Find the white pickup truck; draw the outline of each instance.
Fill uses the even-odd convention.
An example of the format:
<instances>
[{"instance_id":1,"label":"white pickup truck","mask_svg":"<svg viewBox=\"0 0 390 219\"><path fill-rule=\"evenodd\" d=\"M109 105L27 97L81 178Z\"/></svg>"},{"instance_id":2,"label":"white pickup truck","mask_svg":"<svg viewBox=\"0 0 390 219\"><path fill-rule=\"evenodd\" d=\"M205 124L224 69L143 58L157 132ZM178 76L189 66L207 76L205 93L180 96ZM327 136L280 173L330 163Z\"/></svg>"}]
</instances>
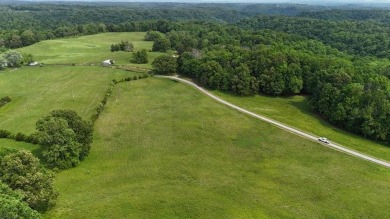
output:
<instances>
[{"instance_id":1,"label":"white pickup truck","mask_svg":"<svg viewBox=\"0 0 390 219\"><path fill-rule=\"evenodd\" d=\"M318 140L324 143L329 144L330 143L328 139L323 137L319 137L321 138L318 138Z\"/></svg>"}]
</instances>

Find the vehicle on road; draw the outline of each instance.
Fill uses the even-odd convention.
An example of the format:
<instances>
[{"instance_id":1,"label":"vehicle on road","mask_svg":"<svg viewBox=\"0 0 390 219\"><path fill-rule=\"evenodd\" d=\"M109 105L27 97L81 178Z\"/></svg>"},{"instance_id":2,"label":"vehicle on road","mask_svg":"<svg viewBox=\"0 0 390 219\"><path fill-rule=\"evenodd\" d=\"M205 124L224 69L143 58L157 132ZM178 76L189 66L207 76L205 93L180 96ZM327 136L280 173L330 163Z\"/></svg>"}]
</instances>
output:
<instances>
[{"instance_id":1,"label":"vehicle on road","mask_svg":"<svg viewBox=\"0 0 390 219\"><path fill-rule=\"evenodd\" d=\"M330 143L328 139L323 137L319 137L321 138L318 138L318 140L324 143L329 144Z\"/></svg>"}]
</instances>

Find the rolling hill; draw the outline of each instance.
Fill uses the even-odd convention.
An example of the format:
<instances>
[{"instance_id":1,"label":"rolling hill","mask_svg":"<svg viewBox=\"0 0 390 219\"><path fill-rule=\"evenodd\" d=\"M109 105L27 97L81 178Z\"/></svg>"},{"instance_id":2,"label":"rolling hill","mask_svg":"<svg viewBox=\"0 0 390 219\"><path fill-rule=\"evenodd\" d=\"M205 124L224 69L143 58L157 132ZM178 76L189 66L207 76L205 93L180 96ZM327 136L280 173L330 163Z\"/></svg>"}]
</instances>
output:
<instances>
[{"instance_id":1,"label":"rolling hill","mask_svg":"<svg viewBox=\"0 0 390 219\"><path fill-rule=\"evenodd\" d=\"M390 207L387 200L390 195L390 173L388 169L341 153L254 119L215 102L192 88L170 80L150 77L145 79L117 84L94 128L94 140L90 154L78 167L56 173L55 185L60 194L56 207L44 214L45 218L240 218L266 218L270 217L295 218L299 217L310 218L390 218L390 213L384 210ZM102 58L112 54L105 48L123 38L123 34L130 39L142 39L142 33L113 33L60 40L58 49L48 40L21 50L32 53L43 62L55 64L75 62L75 66L49 65L42 67L28 67L0 72L0 96L10 95L12 101L0 109L0 129L32 133L35 121L52 110L62 108L76 110L84 119L88 119L112 80L139 74L119 69L96 66ZM36 146L1 139L0 145L15 148L37 150ZM120 65L130 65L126 60L129 53L117 53ZM269 101L270 109L280 108L282 103ZM96 47L89 49L81 49L91 41ZM45 50L45 46L50 44L53 49ZM74 46L70 51L65 45ZM260 100L255 100L253 104L259 104ZM152 45L145 43L144 48Z\"/></svg>"}]
</instances>

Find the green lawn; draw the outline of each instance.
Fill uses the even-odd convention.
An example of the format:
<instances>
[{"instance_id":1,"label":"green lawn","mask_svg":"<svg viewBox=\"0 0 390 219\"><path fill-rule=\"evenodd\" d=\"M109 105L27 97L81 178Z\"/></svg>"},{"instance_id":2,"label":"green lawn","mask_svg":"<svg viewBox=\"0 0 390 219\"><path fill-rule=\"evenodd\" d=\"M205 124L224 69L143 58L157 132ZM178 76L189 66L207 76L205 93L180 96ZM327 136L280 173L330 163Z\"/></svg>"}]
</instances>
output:
<instances>
[{"instance_id":1,"label":"green lawn","mask_svg":"<svg viewBox=\"0 0 390 219\"><path fill-rule=\"evenodd\" d=\"M322 136L326 137L332 141L336 142L355 150L385 160L390 161L390 147L359 136L338 128L330 124L310 110L308 98L304 96L282 97L270 97L259 95L251 97L240 97L220 92L213 91L214 94L228 101L251 111L268 117L301 130L318 136Z\"/></svg>"},{"instance_id":2,"label":"green lawn","mask_svg":"<svg viewBox=\"0 0 390 219\"><path fill-rule=\"evenodd\" d=\"M133 32L131 33L105 33L93 35L71 38L59 39L43 41L30 46L19 49L17 49L23 53L30 53L34 55L36 61L47 64L69 64L76 63L74 64L100 65L101 61L109 59L113 59L119 65L129 65L133 53L125 52L110 52L111 44L116 44L124 40L126 40L133 43L135 51L143 49L149 50L152 48L153 42L149 41L144 41L145 32ZM157 56L162 55L162 53L152 52L148 52L149 60L149 64L131 65L147 68L151 68L150 64Z\"/></svg>"},{"instance_id":3,"label":"green lawn","mask_svg":"<svg viewBox=\"0 0 390 219\"><path fill-rule=\"evenodd\" d=\"M94 140L90 155L78 167L58 173L55 183L60 195L57 206L45 214L45 218L266 218L390 218L388 197L390 197L390 170L322 146L242 114L215 102L189 86L165 79L149 78L141 80L118 84L95 127Z\"/></svg>"},{"instance_id":4,"label":"green lawn","mask_svg":"<svg viewBox=\"0 0 390 219\"><path fill-rule=\"evenodd\" d=\"M92 67L72 66L66 67L47 66L43 67L25 67L15 70L9 70L0 72L0 97L9 96L13 101L0 108L0 129L6 129L14 133L21 132L28 134L35 130L35 122L40 118L53 110L60 109L70 109L74 110L85 119L89 119L98 103L102 98L108 87L112 79L119 79L136 74L126 71L100 67Z\"/></svg>"}]
</instances>

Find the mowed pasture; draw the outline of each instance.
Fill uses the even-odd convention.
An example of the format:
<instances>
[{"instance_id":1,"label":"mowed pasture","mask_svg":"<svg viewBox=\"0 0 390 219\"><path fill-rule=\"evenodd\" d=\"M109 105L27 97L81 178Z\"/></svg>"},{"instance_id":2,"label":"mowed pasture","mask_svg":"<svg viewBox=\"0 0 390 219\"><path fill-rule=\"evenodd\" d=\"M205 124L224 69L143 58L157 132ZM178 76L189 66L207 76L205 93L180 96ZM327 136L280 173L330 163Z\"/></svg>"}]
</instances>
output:
<instances>
[{"instance_id":1,"label":"mowed pasture","mask_svg":"<svg viewBox=\"0 0 390 219\"><path fill-rule=\"evenodd\" d=\"M327 137L331 141L338 143L360 152L388 161L390 161L390 145L385 145L349 132L336 127L325 120L311 110L309 104L308 96L276 97L257 95L250 97L240 97L216 91L212 92L222 98L232 103L256 113L269 117L290 126L315 135Z\"/></svg>"},{"instance_id":2,"label":"mowed pasture","mask_svg":"<svg viewBox=\"0 0 390 219\"><path fill-rule=\"evenodd\" d=\"M390 218L388 197L390 197L390 171L382 167L322 146L318 143L307 140L245 115L215 102L189 86L166 79L150 78L118 84L95 126L94 141L90 154L78 167L58 173L55 184L61 194L56 207L45 214L45 218L269 218Z\"/></svg>"},{"instance_id":3,"label":"mowed pasture","mask_svg":"<svg viewBox=\"0 0 390 219\"><path fill-rule=\"evenodd\" d=\"M152 49L153 42L149 41L144 41L145 32L133 32L131 33L106 33L70 38L50 40L43 41L30 46L19 49L18 50L23 53L30 53L34 55L36 61L46 64L64 64L87 65L100 65L101 61L111 59L115 61L119 65L129 65L132 56L132 52L110 52L111 45L119 43L123 40L131 42L134 44L134 51L145 49L148 51ZM148 52L149 62L148 64L132 64L132 65L145 68L151 68L150 64L157 56L162 55L162 53L154 52Z\"/></svg>"},{"instance_id":4,"label":"mowed pasture","mask_svg":"<svg viewBox=\"0 0 390 219\"><path fill-rule=\"evenodd\" d=\"M41 148L37 145L35 145L24 142L21 142L15 141L11 139L0 139L0 151L4 148L21 150L21 149L25 150L29 150L36 154L36 152Z\"/></svg>"},{"instance_id":5,"label":"mowed pasture","mask_svg":"<svg viewBox=\"0 0 390 219\"><path fill-rule=\"evenodd\" d=\"M126 77L136 75L136 73L104 67L78 66L59 67L55 66L47 66L43 67L25 67L18 69L9 70L0 72L0 97L8 96L13 100L0 109L0 129L5 129L14 133L21 132L27 134L32 133L35 129L35 124L37 120L43 116L47 115L50 111L60 109L68 109L75 110L79 115L88 120L93 114L98 103L102 98L110 84L111 80L116 79L118 80Z\"/></svg>"}]
</instances>

